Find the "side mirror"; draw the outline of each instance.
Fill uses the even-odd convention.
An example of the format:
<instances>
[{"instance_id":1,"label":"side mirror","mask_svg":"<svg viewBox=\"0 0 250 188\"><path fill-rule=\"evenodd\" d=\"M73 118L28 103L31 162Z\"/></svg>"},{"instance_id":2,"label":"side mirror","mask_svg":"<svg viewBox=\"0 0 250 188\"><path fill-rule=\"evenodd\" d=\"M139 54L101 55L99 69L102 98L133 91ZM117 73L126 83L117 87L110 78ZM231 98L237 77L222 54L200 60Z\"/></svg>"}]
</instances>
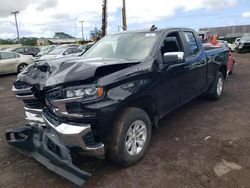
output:
<instances>
[{"instance_id":1,"label":"side mirror","mask_svg":"<svg viewBox=\"0 0 250 188\"><path fill-rule=\"evenodd\" d=\"M163 57L163 63L165 64L180 63L184 62L185 61L184 52L168 52L164 54Z\"/></svg>"},{"instance_id":2,"label":"side mirror","mask_svg":"<svg viewBox=\"0 0 250 188\"><path fill-rule=\"evenodd\" d=\"M64 52L63 55L68 55L69 53L68 52Z\"/></svg>"}]
</instances>

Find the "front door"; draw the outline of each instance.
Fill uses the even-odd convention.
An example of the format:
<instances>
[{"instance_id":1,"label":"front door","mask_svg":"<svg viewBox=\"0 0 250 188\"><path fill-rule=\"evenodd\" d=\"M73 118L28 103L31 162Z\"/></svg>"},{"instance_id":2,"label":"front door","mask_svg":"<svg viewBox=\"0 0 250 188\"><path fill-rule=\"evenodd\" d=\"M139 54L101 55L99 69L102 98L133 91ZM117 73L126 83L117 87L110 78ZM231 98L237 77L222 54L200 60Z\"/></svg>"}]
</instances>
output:
<instances>
[{"instance_id":1,"label":"front door","mask_svg":"<svg viewBox=\"0 0 250 188\"><path fill-rule=\"evenodd\" d=\"M188 99L190 90L190 83L186 82L186 81L189 76L189 69L185 61L180 63L176 62L169 65L163 65L162 71L160 72L161 82L159 85L159 95L158 93L159 98L158 103L160 115L162 117L168 112L172 110L182 104ZM171 52L184 52L184 46L182 42L181 33L178 31L173 31L166 35L163 42L160 52L163 58L164 53Z\"/></svg>"}]
</instances>

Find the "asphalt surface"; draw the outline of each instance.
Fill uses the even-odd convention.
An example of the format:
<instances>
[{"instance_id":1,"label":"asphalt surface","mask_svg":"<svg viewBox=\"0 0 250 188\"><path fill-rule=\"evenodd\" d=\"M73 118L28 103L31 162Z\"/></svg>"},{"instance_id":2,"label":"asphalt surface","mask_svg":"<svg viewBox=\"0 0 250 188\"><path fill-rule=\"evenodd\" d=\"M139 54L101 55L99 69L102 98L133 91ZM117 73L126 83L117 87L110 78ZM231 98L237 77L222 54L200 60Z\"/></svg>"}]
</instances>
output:
<instances>
[{"instance_id":1,"label":"asphalt surface","mask_svg":"<svg viewBox=\"0 0 250 188\"><path fill-rule=\"evenodd\" d=\"M90 158L83 158L77 162L80 167L92 173L92 176L83 187L87 188L94 187L111 187L115 188L126 187L141 187L198 188L202 187L241 188L250 188L250 70L250 54L235 54L237 63L235 67L234 74L226 80L223 96L220 101L211 101L201 98L196 99L168 115L161 121L159 129L153 131L150 148L145 157L135 165L127 168L120 167L108 160L102 160ZM21 126L25 123L24 118L22 102L17 100L14 96L11 91L12 84L17 75L0 76L0 187L34 187L38 188L43 187L51 188L62 187L76 187L76 186L48 170L43 166L32 159L22 155L5 143L4 133L7 128Z\"/></svg>"}]
</instances>

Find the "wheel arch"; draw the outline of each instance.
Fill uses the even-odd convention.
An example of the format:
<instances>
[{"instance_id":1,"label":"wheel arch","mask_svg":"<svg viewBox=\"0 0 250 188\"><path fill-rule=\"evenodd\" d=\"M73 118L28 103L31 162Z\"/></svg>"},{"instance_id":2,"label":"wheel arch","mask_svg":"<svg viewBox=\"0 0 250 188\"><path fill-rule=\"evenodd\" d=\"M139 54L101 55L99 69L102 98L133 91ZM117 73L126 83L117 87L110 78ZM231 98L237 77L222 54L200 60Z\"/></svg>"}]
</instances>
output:
<instances>
[{"instance_id":1,"label":"wheel arch","mask_svg":"<svg viewBox=\"0 0 250 188\"><path fill-rule=\"evenodd\" d=\"M152 126L157 128L158 126L159 117L158 116L157 104L155 100L151 96L147 95L143 96L140 96L132 99L126 102L126 103L123 107L124 109L128 107L134 107L139 108L145 111L149 116L152 123Z\"/></svg>"},{"instance_id":2,"label":"wheel arch","mask_svg":"<svg viewBox=\"0 0 250 188\"><path fill-rule=\"evenodd\" d=\"M220 72L223 74L224 78L225 79L227 75L227 67L224 63L224 65L221 65L218 70Z\"/></svg>"}]
</instances>

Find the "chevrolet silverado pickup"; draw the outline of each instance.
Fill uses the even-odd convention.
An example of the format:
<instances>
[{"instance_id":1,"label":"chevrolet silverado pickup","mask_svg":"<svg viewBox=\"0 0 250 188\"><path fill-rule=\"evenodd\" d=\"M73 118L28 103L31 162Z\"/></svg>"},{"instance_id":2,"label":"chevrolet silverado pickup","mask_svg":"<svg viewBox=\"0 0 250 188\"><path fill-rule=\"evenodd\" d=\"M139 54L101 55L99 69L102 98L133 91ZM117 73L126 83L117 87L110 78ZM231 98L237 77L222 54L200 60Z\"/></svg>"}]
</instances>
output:
<instances>
[{"instance_id":1,"label":"chevrolet silverado pickup","mask_svg":"<svg viewBox=\"0 0 250 188\"><path fill-rule=\"evenodd\" d=\"M157 128L159 120L172 111L202 94L216 100L222 96L223 90L223 85L227 72L228 48L209 49L205 50L196 32L192 29L180 28L171 28L163 29L151 28L150 30L130 31L107 36L100 40L81 57L63 61L43 61L32 64L19 74L13 85L13 91L18 99L23 101L27 124L22 127L7 130L5 135L8 143L16 148L21 152L32 157L56 173L79 185L83 184L92 174L82 170L73 164L71 155L73 153L101 158L108 157L118 164L125 166L131 165L142 159L148 149L153 128Z\"/></svg>"}]
</instances>

